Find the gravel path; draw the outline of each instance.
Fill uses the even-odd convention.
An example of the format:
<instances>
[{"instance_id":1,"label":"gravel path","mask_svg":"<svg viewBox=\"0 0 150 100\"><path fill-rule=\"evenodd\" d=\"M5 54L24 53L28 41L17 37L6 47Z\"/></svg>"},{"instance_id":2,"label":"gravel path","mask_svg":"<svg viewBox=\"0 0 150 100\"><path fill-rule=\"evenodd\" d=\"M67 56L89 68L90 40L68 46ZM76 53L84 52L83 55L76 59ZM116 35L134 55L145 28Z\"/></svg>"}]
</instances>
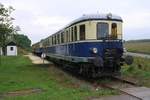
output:
<instances>
[{"instance_id":1,"label":"gravel path","mask_svg":"<svg viewBox=\"0 0 150 100\"><path fill-rule=\"evenodd\" d=\"M34 55L30 53L27 55L24 56L30 57L29 58L32 62L34 64L51 64L53 63L46 60Z\"/></svg>"},{"instance_id":2,"label":"gravel path","mask_svg":"<svg viewBox=\"0 0 150 100\"><path fill-rule=\"evenodd\" d=\"M106 96L106 97L91 99L94 100L141 100L136 98L135 98L129 95L123 94L119 95L113 96Z\"/></svg>"}]
</instances>

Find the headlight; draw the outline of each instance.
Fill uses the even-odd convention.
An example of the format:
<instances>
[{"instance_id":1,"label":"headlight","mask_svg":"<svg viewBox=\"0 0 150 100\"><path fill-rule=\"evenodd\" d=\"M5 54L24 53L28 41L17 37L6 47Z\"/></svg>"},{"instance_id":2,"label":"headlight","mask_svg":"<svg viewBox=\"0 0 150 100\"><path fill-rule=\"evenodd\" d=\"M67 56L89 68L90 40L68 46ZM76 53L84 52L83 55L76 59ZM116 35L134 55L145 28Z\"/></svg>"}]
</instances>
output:
<instances>
[{"instance_id":1,"label":"headlight","mask_svg":"<svg viewBox=\"0 0 150 100\"><path fill-rule=\"evenodd\" d=\"M98 49L97 48L94 48L92 49L93 53L96 53L94 54L98 53Z\"/></svg>"}]
</instances>

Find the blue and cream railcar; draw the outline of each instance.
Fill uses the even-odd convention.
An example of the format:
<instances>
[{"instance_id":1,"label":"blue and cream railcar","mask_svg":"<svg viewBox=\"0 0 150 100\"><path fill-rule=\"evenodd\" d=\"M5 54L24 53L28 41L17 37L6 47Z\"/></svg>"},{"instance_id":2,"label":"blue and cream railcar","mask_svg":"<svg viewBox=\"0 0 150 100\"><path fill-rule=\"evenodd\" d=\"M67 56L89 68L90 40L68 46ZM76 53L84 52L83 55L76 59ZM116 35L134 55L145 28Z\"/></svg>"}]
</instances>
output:
<instances>
[{"instance_id":1,"label":"blue and cream railcar","mask_svg":"<svg viewBox=\"0 0 150 100\"><path fill-rule=\"evenodd\" d=\"M78 68L80 73L89 74L94 73L94 75L98 74L102 75L109 74L114 74L119 72L120 71L120 67L122 64L123 49L122 36L122 18L119 16L114 15L110 14L98 14L94 15L84 15L80 18L79 18L72 22L68 25L54 34L43 40L39 42L37 47L35 47L34 52L40 54L44 52L50 58L54 60L60 62L58 61L69 62L74 64L78 64Z\"/></svg>"}]
</instances>

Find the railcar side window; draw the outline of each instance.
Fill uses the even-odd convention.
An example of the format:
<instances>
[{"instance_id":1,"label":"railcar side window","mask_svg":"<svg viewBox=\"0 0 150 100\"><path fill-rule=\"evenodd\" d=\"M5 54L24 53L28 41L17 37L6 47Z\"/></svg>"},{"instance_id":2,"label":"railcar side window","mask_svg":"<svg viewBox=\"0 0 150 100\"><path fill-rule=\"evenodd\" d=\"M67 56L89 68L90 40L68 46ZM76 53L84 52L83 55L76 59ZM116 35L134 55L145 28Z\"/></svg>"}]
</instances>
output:
<instances>
[{"instance_id":1,"label":"railcar side window","mask_svg":"<svg viewBox=\"0 0 150 100\"><path fill-rule=\"evenodd\" d=\"M62 31L61 36L61 43L64 43L64 33Z\"/></svg>"},{"instance_id":2,"label":"railcar side window","mask_svg":"<svg viewBox=\"0 0 150 100\"><path fill-rule=\"evenodd\" d=\"M56 38L57 38L55 34L54 38L55 37L54 39L55 43L53 44L56 44Z\"/></svg>"},{"instance_id":3,"label":"railcar side window","mask_svg":"<svg viewBox=\"0 0 150 100\"><path fill-rule=\"evenodd\" d=\"M59 39L60 41L59 34L57 34L57 35L57 41L58 45L60 42Z\"/></svg>"},{"instance_id":4,"label":"railcar side window","mask_svg":"<svg viewBox=\"0 0 150 100\"><path fill-rule=\"evenodd\" d=\"M71 43L72 39L71 36L72 38L71 28L70 26L69 30L70 30L69 34L70 32L70 37L69 38Z\"/></svg>"},{"instance_id":5,"label":"railcar side window","mask_svg":"<svg viewBox=\"0 0 150 100\"><path fill-rule=\"evenodd\" d=\"M49 44L51 47L51 37L49 37Z\"/></svg>"},{"instance_id":6,"label":"railcar side window","mask_svg":"<svg viewBox=\"0 0 150 100\"><path fill-rule=\"evenodd\" d=\"M80 25L80 40L85 40L85 25Z\"/></svg>"},{"instance_id":7,"label":"railcar side window","mask_svg":"<svg viewBox=\"0 0 150 100\"><path fill-rule=\"evenodd\" d=\"M116 23L112 23L111 28L111 35L113 39L117 39L117 24Z\"/></svg>"},{"instance_id":8,"label":"railcar side window","mask_svg":"<svg viewBox=\"0 0 150 100\"><path fill-rule=\"evenodd\" d=\"M66 42L68 42L68 31L66 31Z\"/></svg>"},{"instance_id":9,"label":"railcar side window","mask_svg":"<svg viewBox=\"0 0 150 100\"><path fill-rule=\"evenodd\" d=\"M70 27L68 30L68 42L70 42Z\"/></svg>"},{"instance_id":10,"label":"railcar side window","mask_svg":"<svg viewBox=\"0 0 150 100\"><path fill-rule=\"evenodd\" d=\"M97 26L97 39L103 39L107 37L108 37L109 33L109 27L108 23L98 23Z\"/></svg>"},{"instance_id":11,"label":"railcar side window","mask_svg":"<svg viewBox=\"0 0 150 100\"><path fill-rule=\"evenodd\" d=\"M74 41L74 38L73 27L71 27L71 40Z\"/></svg>"},{"instance_id":12,"label":"railcar side window","mask_svg":"<svg viewBox=\"0 0 150 100\"><path fill-rule=\"evenodd\" d=\"M75 25L74 30L74 41L77 41L77 27Z\"/></svg>"},{"instance_id":13,"label":"railcar side window","mask_svg":"<svg viewBox=\"0 0 150 100\"><path fill-rule=\"evenodd\" d=\"M52 46L53 44L53 35L52 37Z\"/></svg>"}]
</instances>

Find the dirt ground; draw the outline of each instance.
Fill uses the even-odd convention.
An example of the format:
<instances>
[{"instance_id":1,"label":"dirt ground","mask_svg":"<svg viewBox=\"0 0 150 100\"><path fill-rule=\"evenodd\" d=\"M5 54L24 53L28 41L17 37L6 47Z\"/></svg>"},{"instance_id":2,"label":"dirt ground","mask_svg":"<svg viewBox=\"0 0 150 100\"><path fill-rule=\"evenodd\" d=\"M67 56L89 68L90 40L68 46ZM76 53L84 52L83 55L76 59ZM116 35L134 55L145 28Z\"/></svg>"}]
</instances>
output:
<instances>
[{"instance_id":1,"label":"dirt ground","mask_svg":"<svg viewBox=\"0 0 150 100\"><path fill-rule=\"evenodd\" d=\"M28 56L30 60L31 60L33 64L53 64L51 62L41 58L30 53L27 55L24 56Z\"/></svg>"}]
</instances>

